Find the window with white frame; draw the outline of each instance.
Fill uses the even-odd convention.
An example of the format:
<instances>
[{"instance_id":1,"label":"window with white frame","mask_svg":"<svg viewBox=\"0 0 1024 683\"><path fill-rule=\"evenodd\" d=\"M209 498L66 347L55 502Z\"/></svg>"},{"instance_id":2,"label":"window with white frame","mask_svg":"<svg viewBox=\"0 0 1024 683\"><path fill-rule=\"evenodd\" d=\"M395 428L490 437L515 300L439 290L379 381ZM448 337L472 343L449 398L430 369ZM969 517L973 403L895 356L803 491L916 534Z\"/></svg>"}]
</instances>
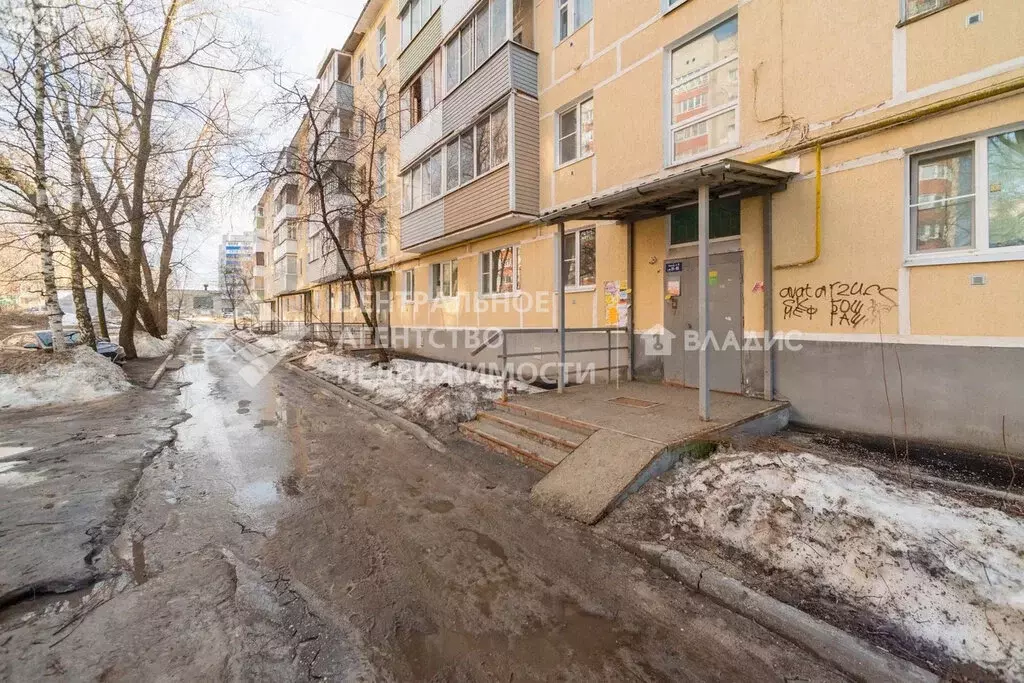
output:
<instances>
[{"instance_id":1,"label":"window with white frame","mask_svg":"<svg viewBox=\"0 0 1024 683\"><path fill-rule=\"evenodd\" d=\"M365 55L359 55L357 63L357 71L358 81L362 81L365 77Z\"/></svg>"},{"instance_id":2,"label":"window with white frame","mask_svg":"<svg viewBox=\"0 0 1024 683\"><path fill-rule=\"evenodd\" d=\"M909 245L911 256L938 257L970 254L992 259L1012 255L1015 259L1024 255L1024 127L980 136L966 142L913 155L910 159Z\"/></svg>"},{"instance_id":3,"label":"window with white frame","mask_svg":"<svg viewBox=\"0 0 1024 683\"><path fill-rule=\"evenodd\" d=\"M446 70L446 91L450 92L487 61L488 57L505 43L507 36L508 0L488 0L466 22L445 46Z\"/></svg>"},{"instance_id":4,"label":"window with white frame","mask_svg":"<svg viewBox=\"0 0 1024 683\"><path fill-rule=\"evenodd\" d=\"M508 118L507 103L482 118L473 126L451 140L403 175L403 210L407 212L415 210L440 197L443 193L454 190L470 182L480 175L500 166L508 161Z\"/></svg>"},{"instance_id":5,"label":"window with white frame","mask_svg":"<svg viewBox=\"0 0 1024 683\"><path fill-rule=\"evenodd\" d=\"M377 219L376 252L375 256L377 260L385 260L388 256L388 225L386 213L380 213Z\"/></svg>"},{"instance_id":6,"label":"window with white frame","mask_svg":"<svg viewBox=\"0 0 1024 683\"><path fill-rule=\"evenodd\" d=\"M376 128L378 132L385 133L387 129L387 103L388 95L386 87L382 85L378 90L377 96L378 108L377 116L378 120Z\"/></svg>"},{"instance_id":7,"label":"window with white frame","mask_svg":"<svg viewBox=\"0 0 1024 683\"><path fill-rule=\"evenodd\" d=\"M563 40L573 33L593 18L593 0L557 0L556 9L556 33L558 42Z\"/></svg>"},{"instance_id":8,"label":"window with white frame","mask_svg":"<svg viewBox=\"0 0 1024 683\"><path fill-rule=\"evenodd\" d=\"M417 125L442 99L441 87L442 79L441 55L440 50L421 70L401 93L401 131L403 135Z\"/></svg>"},{"instance_id":9,"label":"window with white frame","mask_svg":"<svg viewBox=\"0 0 1024 683\"><path fill-rule=\"evenodd\" d=\"M676 48L670 54L670 99L669 126L670 163L677 163L738 144L738 112L739 90L738 67L738 18L732 17L714 28Z\"/></svg>"},{"instance_id":10,"label":"window with white frame","mask_svg":"<svg viewBox=\"0 0 1024 683\"><path fill-rule=\"evenodd\" d=\"M403 281L402 298L404 303L413 303L415 296L415 284L414 269L403 270Z\"/></svg>"},{"instance_id":11,"label":"window with white frame","mask_svg":"<svg viewBox=\"0 0 1024 683\"><path fill-rule=\"evenodd\" d=\"M559 164L566 164L588 156L593 153L594 132L594 121L593 98L588 98L564 110L557 115L558 138L558 147L557 151Z\"/></svg>"},{"instance_id":12,"label":"window with white frame","mask_svg":"<svg viewBox=\"0 0 1024 683\"><path fill-rule=\"evenodd\" d=\"M451 260L431 265L431 283L430 294L433 299L458 297L458 260Z\"/></svg>"},{"instance_id":13,"label":"window with white frame","mask_svg":"<svg viewBox=\"0 0 1024 683\"><path fill-rule=\"evenodd\" d=\"M565 234L563 241L563 276L566 288L592 287L596 285L596 228L590 227Z\"/></svg>"},{"instance_id":14,"label":"window with white frame","mask_svg":"<svg viewBox=\"0 0 1024 683\"><path fill-rule=\"evenodd\" d=\"M403 48L410 43L412 39L416 37L424 25L426 25L441 3L441 0L413 0L408 3L400 16L401 27L401 43Z\"/></svg>"},{"instance_id":15,"label":"window with white frame","mask_svg":"<svg viewBox=\"0 0 1024 683\"><path fill-rule=\"evenodd\" d=\"M383 68L387 63L387 51L386 28L386 20L378 27L377 34L377 49L378 67Z\"/></svg>"},{"instance_id":16,"label":"window with white frame","mask_svg":"<svg viewBox=\"0 0 1024 683\"><path fill-rule=\"evenodd\" d=\"M521 269L520 252L518 246L509 246L481 254L480 273L480 292L484 295L510 294L520 290L520 273Z\"/></svg>"}]
</instances>

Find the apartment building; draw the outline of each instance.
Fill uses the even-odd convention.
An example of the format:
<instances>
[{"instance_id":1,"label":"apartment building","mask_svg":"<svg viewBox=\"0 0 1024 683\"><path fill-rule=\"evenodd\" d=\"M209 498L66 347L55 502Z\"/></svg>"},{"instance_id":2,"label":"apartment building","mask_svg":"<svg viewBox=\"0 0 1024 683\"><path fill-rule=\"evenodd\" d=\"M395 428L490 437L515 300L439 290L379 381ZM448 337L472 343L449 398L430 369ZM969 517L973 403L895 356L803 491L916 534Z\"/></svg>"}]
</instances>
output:
<instances>
[{"instance_id":1,"label":"apartment building","mask_svg":"<svg viewBox=\"0 0 1024 683\"><path fill-rule=\"evenodd\" d=\"M607 362L628 375L710 389L790 400L795 420L824 427L999 450L1024 451L1024 66L1024 5L1014 0L873 0L837 5L809 0L485 0L399 0L369 4L343 52L356 63L385 64L397 94L397 136L387 147L395 242L381 271L391 291L389 321L395 347L462 363L495 357L495 349L480 350L481 330L517 331L518 353L575 360L613 336L626 339ZM683 342L706 329L717 341L707 355ZM791 342L765 351L766 341L782 336Z\"/></svg>"}]
</instances>

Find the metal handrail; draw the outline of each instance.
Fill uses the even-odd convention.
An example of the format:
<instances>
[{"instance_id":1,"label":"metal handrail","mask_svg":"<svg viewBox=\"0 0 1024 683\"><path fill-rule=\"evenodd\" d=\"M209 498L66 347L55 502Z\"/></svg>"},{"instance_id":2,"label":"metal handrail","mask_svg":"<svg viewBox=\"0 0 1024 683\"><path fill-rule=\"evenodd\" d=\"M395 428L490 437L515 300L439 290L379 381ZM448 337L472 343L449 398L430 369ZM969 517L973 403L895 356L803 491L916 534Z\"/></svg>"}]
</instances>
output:
<instances>
[{"instance_id":1,"label":"metal handrail","mask_svg":"<svg viewBox=\"0 0 1024 683\"><path fill-rule=\"evenodd\" d=\"M497 355L501 362L502 388L502 400L508 400L509 371L513 365L509 360L516 358L556 355L561 356L561 350L508 353L508 337L512 335L535 334L552 334L561 332L558 328L511 328L496 330L478 347L470 353L473 358L490 346L500 337L501 341L501 353ZM626 328L596 327L590 328L567 328L566 333L605 333L607 342L604 347L575 349L565 349L565 354L594 353L607 350L607 366L603 368L594 368L595 371L607 370L610 384L613 370L629 369L629 365L612 365L612 352L629 351L629 345L621 346L613 346L611 340L612 334L629 334ZM566 364L559 363L560 380L565 377Z\"/></svg>"}]
</instances>

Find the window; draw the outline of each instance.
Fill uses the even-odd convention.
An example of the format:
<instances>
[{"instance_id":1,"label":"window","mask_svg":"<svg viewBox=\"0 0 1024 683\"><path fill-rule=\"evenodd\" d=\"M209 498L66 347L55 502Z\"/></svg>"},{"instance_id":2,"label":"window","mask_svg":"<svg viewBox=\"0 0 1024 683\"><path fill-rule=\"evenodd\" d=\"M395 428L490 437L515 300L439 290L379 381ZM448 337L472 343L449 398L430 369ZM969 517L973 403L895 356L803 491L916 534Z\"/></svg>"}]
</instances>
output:
<instances>
[{"instance_id":1,"label":"window","mask_svg":"<svg viewBox=\"0 0 1024 683\"><path fill-rule=\"evenodd\" d=\"M380 198L386 196L387 182L387 161L386 150L382 148L377 150L375 163L376 169L375 197Z\"/></svg>"},{"instance_id":2,"label":"window","mask_svg":"<svg viewBox=\"0 0 1024 683\"><path fill-rule=\"evenodd\" d=\"M387 131L387 91L385 86L381 86L378 90L377 96L378 106L377 118L378 117L377 129L381 134Z\"/></svg>"},{"instance_id":3,"label":"window","mask_svg":"<svg viewBox=\"0 0 1024 683\"><path fill-rule=\"evenodd\" d=\"M557 40L562 41L593 18L593 0L558 0L556 9L557 13Z\"/></svg>"},{"instance_id":4,"label":"window","mask_svg":"<svg viewBox=\"0 0 1024 683\"><path fill-rule=\"evenodd\" d=\"M958 0L902 0L901 13L901 21L906 21L921 16L938 11L955 4Z\"/></svg>"},{"instance_id":5,"label":"window","mask_svg":"<svg viewBox=\"0 0 1024 683\"><path fill-rule=\"evenodd\" d=\"M402 135L414 127L441 101L441 55L439 51L410 83L401 95L401 109Z\"/></svg>"},{"instance_id":6,"label":"window","mask_svg":"<svg viewBox=\"0 0 1024 683\"><path fill-rule=\"evenodd\" d=\"M589 155L593 153L594 125L593 98L581 102L562 112L558 116L558 152L559 164L566 164Z\"/></svg>"},{"instance_id":7,"label":"window","mask_svg":"<svg viewBox=\"0 0 1024 683\"><path fill-rule=\"evenodd\" d=\"M431 296L433 299L458 297L458 264L457 260L451 260L446 262L431 264Z\"/></svg>"},{"instance_id":8,"label":"window","mask_svg":"<svg viewBox=\"0 0 1024 683\"><path fill-rule=\"evenodd\" d=\"M388 240L387 217L386 213L380 213L377 222L378 223L376 239L377 250L376 251L376 260L385 260L388 256Z\"/></svg>"},{"instance_id":9,"label":"window","mask_svg":"<svg viewBox=\"0 0 1024 683\"><path fill-rule=\"evenodd\" d=\"M508 150L507 107L504 106L491 114L490 121L490 126L492 138L491 146L492 158L492 166L495 167L508 161Z\"/></svg>"},{"instance_id":10,"label":"window","mask_svg":"<svg viewBox=\"0 0 1024 683\"><path fill-rule=\"evenodd\" d=\"M687 0L662 0L662 12L665 13L677 6L683 4Z\"/></svg>"},{"instance_id":11,"label":"window","mask_svg":"<svg viewBox=\"0 0 1024 683\"><path fill-rule=\"evenodd\" d=\"M510 294L519 290L521 266L519 248L511 246L481 254L481 293L485 295L504 294Z\"/></svg>"},{"instance_id":12,"label":"window","mask_svg":"<svg viewBox=\"0 0 1024 683\"><path fill-rule=\"evenodd\" d=\"M489 0L470 18L456 35L445 45L446 63L446 88L449 93L473 73L474 69L483 65L490 55L503 45L507 37L508 0Z\"/></svg>"},{"instance_id":13,"label":"window","mask_svg":"<svg viewBox=\"0 0 1024 683\"><path fill-rule=\"evenodd\" d=\"M475 176L474 149L473 133L471 129L470 131L461 135L460 140L460 184L464 184L472 180Z\"/></svg>"},{"instance_id":14,"label":"window","mask_svg":"<svg viewBox=\"0 0 1024 683\"><path fill-rule=\"evenodd\" d=\"M407 5L400 17L402 28L402 48L408 45L430 19L435 11L440 6L441 0L412 0Z\"/></svg>"},{"instance_id":15,"label":"window","mask_svg":"<svg viewBox=\"0 0 1024 683\"><path fill-rule=\"evenodd\" d=\"M458 138L454 138L446 147L446 190L452 190L458 187L460 183L460 176L459 151L460 147Z\"/></svg>"},{"instance_id":16,"label":"window","mask_svg":"<svg viewBox=\"0 0 1024 683\"><path fill-rule=\"evenodd\" d=\"M711 151L736 145L738 141L737 126L737 114L739 94L738 63L737 18L733 17L695 39L671 51L670 115L669 128L671 152L669 162L674 164Z\"/></svg>"},{"instance_id":17,"label":"window","mask_svg":"<svg viewBox=\"0 0 1024 683\"><path fill-rule=\"evenodd\" d=\"M910 254L961 253L970 250L983 256L997 257L1002 250L1024 247L1024 128L976 138L965 143L911 156L910 221Z\"/></svg>"},{"instance_id":18,"label":"window","mask_svg":"<svg viewBox=\"0 0 1024 683\"><path fill-rule=\"evenodd\" d=\"M415 287L414 270L410 269L403 271L403 288L402 292L403 296L403 302L407 303L411 303L414 301L415 293Z\"/></svg>"},{"instance_id":19,"label":"window","mask_svg":"<svg viewBox=\"0 0 1024 683\"><path fill-rule=\"evenodd\" d=\"M358 59L357 66L357 70L358 80L361 81L365 78L365 55L360 55Z\"/></svg>"},{"instance_id":20,"label":"window","mask_svg":"<svg viewBox=\"0 0 1024 683\"><path fill-rule=\"evenodd\" d=\"M377 49L378 67L383 68L387 63L386 27L386 22L382 22L377 31Z\"/></svg>"},{"instance_id":21,"label":"window","mask_svg":"<svg viewBox=\"0 0 1024 683\"><path fill-rule=\"evenodd\" d=\"M476 126L476 143L477 173L482 174L488 172L491 167L490 131L489 120L486 119Z\"/></svg>"},{"instance_id":22,"label":"window","mask_svg":"<svg viewBox=\"0 0 1024 683\"><path fill-rule=\"evenodd\" d=\"M442 166L442 150L439 149L424 161L418 164L403 176L403 207L406 212L418 209L441 196L443 187Z\"/></svg>"},{"instance_id":23,"label":"window","mask_svg":"<svg viewBox=\"0 0 1024 683\"><path fill-rule=\"evenodd\" d=\"M566 288L581 287L591 287L596 285L596 228L591 227L566 234L563 241L563 275Z\"/></svg>"},{"instance_id":24,"label":"window","mask_svg":"<svg viewBox=\"0 0 1024 683\"><path fill-rule=\"evenodd\" d=\"M736 236L740 236L740 200L733 198L711 200L709 210L709 239L717 239ZM674 246L688 244L697 242L699 238L698 209L696 205L685 207L674 212L670 216L670 244Z\"/></svg>"}]
</instances>

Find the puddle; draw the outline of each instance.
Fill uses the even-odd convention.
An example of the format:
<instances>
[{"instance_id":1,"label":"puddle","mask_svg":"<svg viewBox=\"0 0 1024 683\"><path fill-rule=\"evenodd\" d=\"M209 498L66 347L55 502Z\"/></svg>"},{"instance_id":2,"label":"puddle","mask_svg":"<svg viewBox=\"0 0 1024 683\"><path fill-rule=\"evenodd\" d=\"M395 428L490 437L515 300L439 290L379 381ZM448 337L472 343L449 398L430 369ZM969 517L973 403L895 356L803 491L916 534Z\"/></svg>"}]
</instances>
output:
<instances>
[{"instance_id":1,"label":"puddle","mask_svg":"<svg viewBox=\"0 0 1024 683\"><path fill-rule=\"evenodd\" d=\"M249 414L250 410L250 409L245 407L241 407L236 410L236 413L244 415Z\"/></svg>"},{"instance_id":2,"label":"puddle","mask_svg":"<svg viewBox=\"0 0 1024 683\"><path fill-rule=\"evenodd\" d=\"M140 540L133 540L132 545L133 569L133 575L135 582L139 585L144 584L148 579L146 571L144 547L144 541Z\"/></svg>"},{"instance_id":3,"label":"puddle","mask_svg":"<svg viewBox=\"0 0 1024 683\"><path fill-rule=\"evenodd\" d=\"M469 529L460 529L475 535L475 542L477 546L489 553L503 563L507 563L508 558L505 550L501 544L488 535Z\"/></svg>"},{"instance_id":4,"label":"puddle","mask_svg":"<svg viewBox=\"0 0 1024 683\"><path fill-rule=\"evenodd\" d=\"M274 482L266 481L262 481L249 484L240 491L239 497L246 502L256 505L267 505L275 503L279 500L280 496L277 486Z\"/></svg>"}]
</instances>

